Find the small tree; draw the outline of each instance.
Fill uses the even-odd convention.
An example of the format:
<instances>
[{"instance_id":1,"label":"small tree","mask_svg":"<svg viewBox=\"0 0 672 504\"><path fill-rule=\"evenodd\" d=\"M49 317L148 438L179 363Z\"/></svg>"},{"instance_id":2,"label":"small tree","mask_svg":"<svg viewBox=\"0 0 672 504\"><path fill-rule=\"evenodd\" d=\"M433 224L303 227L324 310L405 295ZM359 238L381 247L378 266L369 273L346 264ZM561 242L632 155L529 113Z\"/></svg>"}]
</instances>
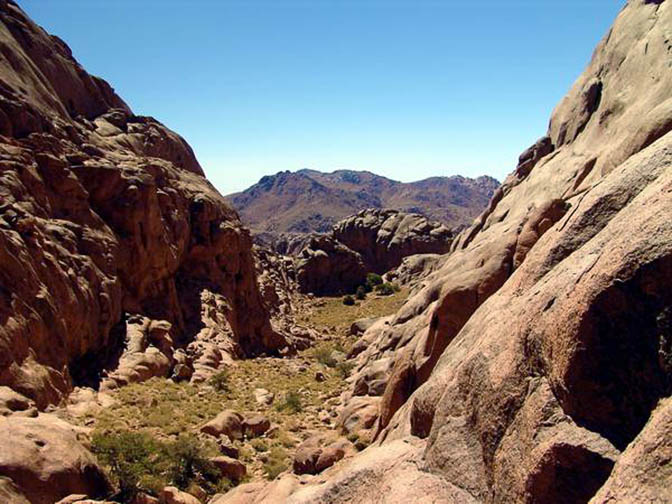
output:
<instances>
[{"instance_id":1,"label":"small tree","mask_svg":"<svg viewBox=\"0 0 672 504\"><path fill-rule=\"evenodd\" d=\"M367 274L366 285L372 290L377 286L383 283L383 279L382 278L379 274L373 273L369 273Z\"/></svg>"},{"instance_id":2,"label":"small tree","mask_svg":"<svg viewBox=\"0 0 672 504\"><path fill-rule=\"evenodd\" d=\"M388 283L384 283L377 286L376 287L376 292L380 295L386 296L394 294L395 290L392 284Z\"/></svg>"},{"instance_id":3,"label":"small tree","mask_svg":"<svg viewBox=\"0 0 672 504\"><path fill-rule=\"evenodd\" d=\"M228 371L224 369L213 375L209 380L209 384L218 392L229 392L229 375Z\"/></svg>"},{"instance_id":4,"label":"small tree","mask_svg":"<svg viewBox=\"0 0 672 504\"><path fill-rule=\"evenodd\" d=\"M366 297L367 292L365 288L365 287L360 285L357 289L355 295L356 299L360 300L364 300Z\"/></svg>"}]
</instances>

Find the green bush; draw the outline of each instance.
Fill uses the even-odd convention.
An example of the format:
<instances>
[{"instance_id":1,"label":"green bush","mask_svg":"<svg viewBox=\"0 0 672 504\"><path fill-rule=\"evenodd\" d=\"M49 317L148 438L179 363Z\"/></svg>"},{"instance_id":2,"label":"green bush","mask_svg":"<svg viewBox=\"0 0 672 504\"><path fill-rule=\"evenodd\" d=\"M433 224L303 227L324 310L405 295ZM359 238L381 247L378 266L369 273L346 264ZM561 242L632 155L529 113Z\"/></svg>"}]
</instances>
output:
<instances>
[{"instance_id":1,"label":"green bush","mask_svg":"<svg viewBox=\"0 0 672 504\"><path fill-rule=\"evenodd\" d=\"M288 469L286 461L287 459L287 453L282 447L275 446L270 450L267 461L264 464L262 468L268 480L273 480L280 474Z\"/></svg>"},{"instance_id":2,"label":"green bush","mask_svg":"<svg viewBox=\"0 0 672 504\"><path fill-rule=\"evenodd\" d=\"M370 288L372 290L377 286L383 283L383 279L382 278L379 274L373 273L368 273L366 279L366 283Z\"/></svg>"},{"instance_id":3,"label":"green bush","mask_svg":"<svg viewBox=\"0 0 672 504\"><path fill-rule=\"evenodd\" d=\"M364 286L359 286L356 291L355 295L356 299L360 300L364 300L366 298L367 292Z\"/></svg>"},{"instance_id":4,"label":"green bush","mask_svg":"<svg viewBox=\"0 0 672 504\"><path fill-rule=\"evenodd\" d=\"M336 365L336 368L338 372L342 379L346 379L349 377L352 370L354 366L354 363L346 361L340 363Z\"/></svg>"},{"instance_id":5,"label":"green bush","mask_svg":"<svg viewBox=\"0 0 672 504\"><path fill-rule=\"evenodd\" d=\"M220 477L220 474L216 467L206 458L203 447L193 435L185 435L179 437L175 442L171 443L165 444L163 448L164 455L169 465L169 473L171 477L171 481L180 489L185 490L193 482L197 480L203 485L214 489L214 485Z\"/></svg>"},{"instance_id":6,"label":"green bush","mask_svg":"<svg viewBox=\"0 0 672 504\"><path fill-rule=\"evenodd\" d=\"M381 295L385 296L394 294L395 290L393 285L389 283L385 283L378 285L375 289L378 294Z\"/></svg>"},{"instance_id":7,"label":"green bush","mask_svg":"<svg viewBox=\"0 0 672 504\"><path fill-rule=\"evenodd\" d=\"M137 493L143 490L140 480L144 477L149 477L160 480L160 468L155 465L153 459L160 451L160 445L147 434L135 432L123 432L115 434L94 433L91 446L92 451L104 465L108 467L114 483L118 486L119 491L116 498L122 502L131 502Z\"/></svg>"},{"instance_id":8,"label":"green bush","mask_svg":"<svg viewBox=\"0 0 672 504\"><path fill-rule=\"evenodd\" d=\"M295 391L289 391L286 395L284 401L276 406L276 410L281 411L288 410L292 413L297 413L303 411L303 407L301 402L301 398L299 393Z\"/></svg>"},{"instance_id":9,"label":"green bush","mask_svg":"<svg viewBox=\"0 0 672 504\"><path fill-rule=\"evenodd\" d=\"M222 370L212 376L209 380L209 384L218 392L227 392L230 390L229 383L229 374L227 370Z\"/></svg>"},{"instance_id":10,"label":"green bush","mask_svg":"<svg viewBox=\"0 0 672 504\"><path fill-rule=\"evenodd\" d=\"M332 346L326 346L321 346L314 349L314 355L317 361L322 364L330 368L336 367L337 361L332 357L333 350Z\"/></svg>"},{"instance_id":11,"label":"green bush","mask_svg":"<svg viewBox=\"0 0 672 504\"><path fill-rule=\"evenodd\" d=\"M208 460L205 446L193 435L180 436L175 442L161 442L144 433L127 431L118 433L94 433L92 441L92 450L97 456L101 463L109 469L113 481L118 488L115 499L123 503L132 503L135 495L142 491L155 495L167 485L174 485L183 490L197 484L212 494L218 489L221 477L219 472Z\"/></svg>"},{"instance_id":12,"label":"green bush","mask_svg":"<svg viewBox=\"0 0 672 504\"><path fill-rule=\"evenodd\" d=\"M355 304L355 300L352 295L347 295L343 297L343 304L347 306L351 306Z\"/></svg>"}]
</instances>

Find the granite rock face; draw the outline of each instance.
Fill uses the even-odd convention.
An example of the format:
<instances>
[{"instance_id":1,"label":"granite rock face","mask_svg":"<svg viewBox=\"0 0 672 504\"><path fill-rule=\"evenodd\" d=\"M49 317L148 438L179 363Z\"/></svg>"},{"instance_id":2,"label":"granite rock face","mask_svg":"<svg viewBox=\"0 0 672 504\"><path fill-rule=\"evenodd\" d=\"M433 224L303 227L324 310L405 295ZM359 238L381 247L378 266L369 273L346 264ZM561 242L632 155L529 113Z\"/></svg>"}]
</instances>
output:
<instances>
[{"instance_id":1,"label":"granite rock face","mask_svg":"<svg viewBox=\"0 0 672 504\"><path fill-rule=\"evenodd\" d=\"M350 412L379 403L372 447L299 486L286 477L274 486L290 490L286 502L377 502L381 488L394 503L396 485L403 481L424 481L427 501L489 503L668 502L672 497L669 482L670 453L669 402L672 391L672 315L672 76L669 67L672 56L672 2L630 0L594 52L590 65L553 112L547 134L521 155L519 163L474 224L452 241L451 252L433 261L414 294L395 315L378 320L360 336L351 390L342 397L345 403L341 429L347 429ZM368 392L373 379L387 381L382 397ZM378 474L390 453L395 453L394 470Z\"/></svg>"},{"instance_id":2,"label":"granite rock face","mask_svg":"<svg viewBox=\"0 0 672 504\"><path fill-rule=\"evenodd\" d=\"M122 357L120 381L130 381L143 373L166 375L173 362L171 346L182 347L195 339L207 340L241 356L276 351L288 344L271 326L268 311L257 286L251 239L235 213L203 176L203 172L186 142L152 118L135 116L107 83L84 72L64 43L40 29L11 1L0 4L0 76L0 278L0 383L35 401L39 408L60 401L76 381L98 381L102 370L119 359L118 350L135 339L133 316L146 325L169 324L170 339L163 348L147 340L134 350L135 363ZM147 354L147 344L156 349Z\"/></svg>"},{"instance_id":3,"label":"granite rock face","mask_svg":"<svg viewBox=\"0 0 672 504\"><path fill-rule=\"evenodd\" d=\"M452 232L440 223L431 221L418 214L409 214L393 210L366 209L337 223L328 235L316 235L306 243L296 257L296 273L299 291L320 294L330 294L342 292L351 292L365 281L366 273L373 272L381 274L400 265L405 257L416 254L445 253L450 249L453 236Z\"/></svg>"},{"instance_id":4,"label":"granite rock face","mask_svg":"<svg viewBox=\"0 0 672 504\"><path fill-rule=\"evenodd\" d=\"M271 310L259 289L251 237L234 212L206 178L190 147L182 138L151 117L136 116L106 82L85 72L64 42L35 25L13 1L1 1L0 10L0 381L3 436L14 431L12 439L2 439L1 490L10 501L55 502L71 494L103 495L109 489L106 479L78 437L38 412L63 402L76 385L106 389L158 376L203 380L233 358L278 353L292 347L291 336L271 324Z\"/></svg>"}]
</instances>

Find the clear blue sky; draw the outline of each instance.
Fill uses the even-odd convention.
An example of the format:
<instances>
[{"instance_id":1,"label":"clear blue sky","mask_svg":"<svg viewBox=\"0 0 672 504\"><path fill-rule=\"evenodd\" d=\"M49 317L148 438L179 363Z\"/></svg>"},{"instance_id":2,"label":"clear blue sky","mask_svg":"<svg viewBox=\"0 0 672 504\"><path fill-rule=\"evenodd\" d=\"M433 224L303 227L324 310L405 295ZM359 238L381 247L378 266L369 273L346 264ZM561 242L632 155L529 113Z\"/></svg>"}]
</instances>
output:
<instances>
[{"instance_id":1,"label":"clear blue sky","mask_svg":"<svg viewBox=\"0 0 672 504\"><path fill-rule=\"evenodd\" d=\"M43 27L64 39L88 71L106 78L137 114L154 116L184 136L192 146L211 181L224 193L242 190L266 174L307 167L327 171L343 168L366 169L404 182L436 175L492 175L501 180L514 168L518 154L546 131L549 114L588 62L594 48L624 4L624 0L483 0L479 1L375 0L174 1L168 0L18 0L23 8Z\"/></svg>"}]
</instances>

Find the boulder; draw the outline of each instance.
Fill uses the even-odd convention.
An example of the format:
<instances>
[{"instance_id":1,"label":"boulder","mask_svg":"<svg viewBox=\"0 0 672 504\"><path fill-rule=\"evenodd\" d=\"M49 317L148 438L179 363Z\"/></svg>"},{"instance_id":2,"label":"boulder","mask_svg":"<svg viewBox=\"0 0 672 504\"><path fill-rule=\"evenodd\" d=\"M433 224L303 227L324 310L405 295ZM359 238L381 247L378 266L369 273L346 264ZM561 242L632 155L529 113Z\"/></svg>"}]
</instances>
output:
<instances>
[{"instance_id":1,"label":"boulder","mask_svg":"<svg viewBox=\"0 0 672 504\"><path fill-rule=\"evenodd\" d=\"M201 504L200 500L186 492L181 491L174 487L165 487L160 494L159 500L160 504Z\"/></svg>"},{"instance_id":2,"label":"boulder","mask_svg":"<svg viewBox=\"0 0 672 504\"><path fill-rule=\"evenodd\" d=\"M318 434L309 438L298 446L295 453L293 461L293 471L297 474L317 474L330 467L340 460L347 454L351 454L355 452L353 445L347 440L343 438L334 439L334 435L324 434Z\"/></svg>"},{"instance_id":3,"label":"boulder","mask_svg":"<svg viewBox=\"0 0 672 504\"><path fill-rule=\"evenodd\" d=\"M247 473L245 465L236 459L225 456L220 456L209 459L219 471L222 477L225 477L232 481L237 482L243 479Z\"/></svg>"},{"instance_id":4,"label":"boulder","mask_svg":"<svg viewBox=\"0 0 672 504\"><path fill-rule=\"evenodd\" d=\"M243 421L244 419L242 415L232 410L225 410L220 413L212 420L203 425L200 430L203 433L217 438L223 435L227 436L231 441L243 439Z\"/></svg>"},{"instance_id":5,"label":"boulder","mask_svg":"<svg viewBox=\"0 0 672 504\"><path fill-rule=\"evenodd\" d=\"M106 496L111 490L111 486L103 470L98 464L95 458L80 442L78 430L71 425L51 415L42 414L35 418L29 418L13 416L0 418L0 445L4 447L0 452L0 475L10 478L18 491L34 504L51 504L72 494L83 494L91 497Z\"/></svg>"},{"instance_id":6,"label":"boulder","mask_svg":"<svg viewBox=\"0 0 672 504\"><path fill-rule=\"evenodd\" d=\"M275 396L272 392L262 388L256 388L254 392L255 401L260 405L265 406L269 406L273 403Z\"/></svg>"},{"instance_id":7,"label":"boulder","mask_svg":"<svg viewBox=\"0 0 672 504\"><path fill-rule=\"evenodd\" d=\"M265 416L256 414L258 415L245 416L242 426L245 437L250 438L257 437L262 435L267 432L270 428L270 421Z\"/></svg>"}]
</instances>

